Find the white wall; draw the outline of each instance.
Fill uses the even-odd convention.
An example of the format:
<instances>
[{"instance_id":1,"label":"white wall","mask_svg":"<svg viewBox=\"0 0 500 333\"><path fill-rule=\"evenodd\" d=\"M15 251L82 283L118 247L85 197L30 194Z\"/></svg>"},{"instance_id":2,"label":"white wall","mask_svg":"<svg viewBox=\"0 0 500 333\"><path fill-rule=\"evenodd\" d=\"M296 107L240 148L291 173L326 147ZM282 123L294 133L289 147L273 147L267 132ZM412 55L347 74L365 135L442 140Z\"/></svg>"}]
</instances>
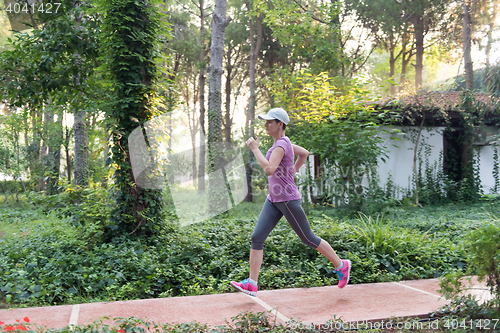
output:
<instances>
[{"instance_id":1,"label":"white wall","mask_svg":"<svg viewBox=\"0 0 500 333\"><path fill-rule=\"evenodd\" d=\"M409 188L413 188L412 177L414 172L413 165L415 142L418 132L418 127L395 126L393 127L383 127L383 129L392 133L382 132L380 136L384 138L384 145L388 148L387 157L384 162L379 158L378 172L380 180L380 185L384 189L390 176L394 184L405 190ZM439 161L440 155L443 150L443 137L444 127L423 127L419 142L419 150L422 149L420 156L422 160L422 167L421 174L425 177L425 169L426 163L425 148L429 146L430 152L428 158L429 166L435 166ZM491 193L491 189L494 185L493 168L493 162L494 146L488 145L486 146L476 146L480 152L480 176L484 193ZM314 156L309 156L312 176L314 173ZM299 171L299 175L306 175L306 170L305 165ZM495 132L495 128L487 128L488 136ZM362 186L369 186L366 177L363 178ZM442 158L441 164L436 165L436 169L442 170ZM397 194L400 198L405 194L401 191ZM399 138L400 140L391 139L391 137ZM416 164L419 165L419 159Z\"/></svg>"},{"instance_id":2,"label":"white wall","mask_svg":"<svg viewBox=\"0 0 500 333\"><path fill-rule=\"evenodd\" d=\"M495 184L495 180L493 174L494 160L493 162L494 150L495 146L491 145L484 146L478 146L480 153L480 177L483 188L484 193L492 193L492 189ZM488 136L492 142L497 131L492 127L487 127L487 138ZM497 148L500 154L500 147Z\"/></svg>"},{"instance_id":3,"label":"white wall","mask_svg":"<svg viewBox=\"0 0 500 333\"><path fill-rule=\"evenodd\" d=\"M388 151L385 164L379 157L379 166L378 170L380 179L380 185L384 188L391 175L394 183L402 188L412 187L413 164L415 143L418 132L418 127L409 127L396 126L392 127L385 127L382 129L393 132L398 129L401 132L392 134L382 133L381 135L385 140L385 145ZM439 160L439 155L443 148L443 143L442 134L445 128L441 127L423 127L419 141L419 150L422 149L420 157L425 160L424 147L430 146L429 164L432 166L435 162ZM422 174L424 174L426 161L422 160ZM391 137L397 138L401 140L391 139ZM419 164L419 160L417 160L417 167Z\"/></svg>"}]
</instances>

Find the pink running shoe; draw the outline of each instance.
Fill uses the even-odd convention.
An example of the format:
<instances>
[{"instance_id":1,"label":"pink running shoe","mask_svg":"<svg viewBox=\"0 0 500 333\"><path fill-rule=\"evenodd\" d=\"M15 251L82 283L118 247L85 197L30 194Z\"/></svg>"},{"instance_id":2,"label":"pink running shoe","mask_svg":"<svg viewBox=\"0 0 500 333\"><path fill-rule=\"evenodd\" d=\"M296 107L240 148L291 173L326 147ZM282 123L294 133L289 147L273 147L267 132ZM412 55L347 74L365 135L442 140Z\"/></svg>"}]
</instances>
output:
<instances>
[{"instance_id":1,"label":"pink running shoe","mask_svg":"<svg viewBox=\"0 0 500 333\"><path fill-rule=\"evenodd\" d=\"M240 282L231 281L230 284L233 288L237 290L247 294L251 296L256 297L257 291L258 291L258 287L253 285L249 280L248 278Z\"/></svg>"},{"instance_id":2,"label":"pink running shoe","mask_svg":"<svg viewBox=\"0 0 500 333\"><path fill-rule=\"evenodd\" d=\"M339 281L338 285L339 289L344 287L348 284L350 276L351 265L351 261L349 260L342 260L343 265L341 269L335 269L336 274L337 273Z\"/></svg>"}]
</instances>

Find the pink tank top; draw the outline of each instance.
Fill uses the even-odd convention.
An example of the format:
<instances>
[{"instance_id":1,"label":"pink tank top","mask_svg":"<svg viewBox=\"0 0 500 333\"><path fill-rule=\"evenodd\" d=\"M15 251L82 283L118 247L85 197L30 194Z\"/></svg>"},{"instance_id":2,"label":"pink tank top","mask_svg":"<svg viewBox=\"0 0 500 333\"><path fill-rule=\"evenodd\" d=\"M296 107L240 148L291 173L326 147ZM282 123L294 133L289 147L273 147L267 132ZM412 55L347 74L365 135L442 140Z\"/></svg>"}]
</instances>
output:
<instances>
[{"instance_id":1,"label":"pink tank top","mask_svg":"<svg viewBox=\"0 0 500 333\"><path fill-rule=\"evenodd\" d=\"M268 177L269 187L269 194L267 198L272 202L280 202L300 199L300 194L294 181L293 173L294 161L294 155L292 145L288 137L285 136L277 140L275 144L269 149L266 155L266 159L269 161L271 154L276 147L282 147L284 150L284 156L274 174Z\"/></svg>"}]
</instances>

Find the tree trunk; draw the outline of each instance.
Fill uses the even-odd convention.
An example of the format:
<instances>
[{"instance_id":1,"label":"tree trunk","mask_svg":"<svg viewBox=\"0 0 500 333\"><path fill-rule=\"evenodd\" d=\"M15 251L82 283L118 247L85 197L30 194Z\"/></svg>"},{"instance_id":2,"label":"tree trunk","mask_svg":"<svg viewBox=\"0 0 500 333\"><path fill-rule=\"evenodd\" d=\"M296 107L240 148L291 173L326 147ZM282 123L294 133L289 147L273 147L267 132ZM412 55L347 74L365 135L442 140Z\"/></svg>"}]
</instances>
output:
<instances>
[{"instance_id":1,"label":"tree trunk","mask_svg":"<svg viewBox=\"0 0 500 333\"><path fill-rule=\"evenodd\" d=\"M61 111L57 118L54 141L51 145L49 151L52 151L51 155L53 156L52 174L50 179L48 191L49 191L49 194L55 194L58 192L57 187L60 174L61 149L62 142L63 140L62 113Z\"/></svg>"},{"instance_id":2,"label":"tree trunk","mask_svg":"<svg viewBox=\"0 0 500 333\"><path fill-rule=\"evenodd\" d=\"M49 107L45 106L44 114L43 137L43 145L41 148L41 154L40 158L43 170L41 176L39 180L39 187L40 191L48 191L45 193L49 194L49 189L51 181L52 175L53 174L45 175L48 172L52 171L53 167L53 135L51 128L54 121L54 115L53 111L50 106L51 102L49 100Z\"/></svg>"},{"instance_id":3,"label":"tree trunk","mask_svg":"<svg viewBox=\"0 0 500 333\"><path fill-rule=\"evenodd\" d=\"M250 97L248 105L249 107L247 113L247 121L249 130L248 137L254 137L254 131L255 110L256 98L255 85L256 62L260 49L262 38L262 18L259 14L257 18L257 28L258 32L256 45L254 42L254 30L252 17L249 19L250 41L250 66L249 70L250 78L249 86L250 90ZM247 188L248 192L244 200L247 202L253 202L252 179L253 169L252 171L253 154L249 152L246 166ZM245 0L246 7L249 12L251 11L249 0Z\"/></svg>"},{"instance_id":4,"label":"tree trunk","mask_svg":"<svg viewBox=\"0 0 500 333\"><path fill-rule=\"evenodd\" d=\"M423 19L420 15L416 14L414 20L415 37L416 45L416 60L415 69L416 73L415 74L415 88L418 89L422 88L423 80L423 65L424 43L424 23Z\"/></svg>"},{"instance_id":5,"label":"tree trunk","mask_svg":"<svg viewBox=\"0 0 500 333\"><path fill-rule=\"evenodd\" d=\"M492 45L494 42L493 33L494 31L498 8L500 1L494 1L492 15L491 13L489 27L487 35L487 43L485 52L486 54L486 65L487 69L486 82L488 88L488 92L491 92L492 82L492 78L490 70L490 65L491 63L490 56Z\"/></svg>"},{"instance_id":6,"label":"tree trunk","mask_svg":"<svg viewBox=\"0 0 500 333\"><path fill-rule=\"evenodd\" d=\"M86 120L87 112L83 110L76 110L75 114L74 127L75 145L74 168L74 186L88 186L88 142L88 138Z\"/></svg>"},{"instance_id":7,"label":"tree trunk","mask_svg":"<svg viewBox=\"0 0 500 333\"><path fill-rule=\"evenodd\" d=\"M226 67L226 84L225 88L226 100L226 107L224 127L226 147L226 149L230 150L231 138L231 134L232 120L230 112L231 108L231 77L233 68L230 62L231 60L230 54L228 52L228 57L227 61L228 63Z\"/></svg>"},{"instance_id":8,"label":"tree trunk","mask_svg":"<svg viewBox=\"0 0 500 333\"><path fill-rule=\"evenodd\" d=\"M469 1L465 0L463 7L463 50L464 54L465 76L465 90L472 90L474 86L474 79L473 66L471 54L471 48L472 26L471 17L470 12Z\"/></svg>"},{"instance_id":9,"label":"tree trunk","mask_svg":"<svg viewBox=\"0 0 500 333\"><path fill-rule=\"evenodd\" d=\"M488 25L489 28L487 34L487 43L485 52L486 54L486 66L490 66L491 63L490 56L492 45L494 42L493 32L494 32L497 14L498 8L499 10L500 1L496 0L497 1L493 1L493 7L492 12L490 17L490 21Z\"/></svg>"},{"instance_id":10,"label":"tree trunk","mask_svg":"<svg viewBox=\"0 0 500 333\"><path fill-rule=\"evenodd\" d=\"M68 184L72 184L72 169L71 165L72 165L70 153L69 146L71 135L68 127L66 127L65 132L64 144L63 144L65 148L66 161Z\"/></svg>"},{"instance_id":11,"label":"tree trunk","mask_svg":"<svg viewBox=\"0 0 500 333\"><path fill-rule=\"evenodd\" d=\"M48 152L48 147L44 146L41 146L40 149L40 171L38 179L38 188L40 192L45 191L46 191L45 175L46 167L45 163L46 163Z\"/></svg>"},{"instance_id":12,"label":"tree trunk","mask_svg":"<svg viewBox=\"0 0 500 333\"><path fill-rule=\"evenodd\" d=\"M405 33L404 34L402 40L402 52L401 50L402 58L402 63L400 79L399 86L399 92L403 91L405 87L406 83L406 77L407 67L410 61L413 54L412 55L412 51L411 47L410 50L406 50L407 45L408 47L409 41L409 34Z\"/></svg>"},{"instance_id":13,"label":"tree trunk","mask_svg":"<svg viewBox=\"0 0 500 333\"><path fill-rule=\"evenodd\" d=\"M200 68L199 81L199 92L200 116L199 120L200 126L200 150L199 157L198 180L198 193L201 194L205 192L205 167L206 169L205 160L206 158L205 153L205 135L206 137L205 128L205 72L204 65ZM205 17L204 8L204 0L199 0L200 8L200 29L201 43L203 46L200 55L200 62L202 65L205 60L205 50L204 46L205 32L204 21Z\"/></svg>"},{"instance_id":14,"label":"tree trunk","mask_svg":"<svg viewBox=\"0 0 500 333\"><path fill-rule=\"evenodd\" d=\"M196 135L199 129L199 119L196 118L196 110L197 98L196 89L197 91L196 82L196 78L193 83L193 103L192 116L190 116L192 110L188 110L188 119L192 145L192 167L193 187L198 185L196 180L197 178L197 174L196 151Z\"/></svg>"},{"instance_id":15,"label":"tree trunk","mask_svg":"<svg viewBox=\"0 0 500 333\"><path fill-rule=\"evenodd\" d=\"M224 191L227 191L226 186L226 179L223 164L224 160L222 142L222 112L221 79L223 71L222 65L223 61L225 32L226 27L232 18L226 17L226 0L216 0L211 26L212 36L210 52L209 83L208 118L209 124L208 143L210 166L211 172L209 184L210 190L209 203L211 212L219 212L228 210L227 202L224 199ZM218 170L223 171L219 178Z\"/></svg>"},{"instance_id":16,"label":"tree trunk","mask_svg":"<svg viewBox=\"0 0 500 333\"><path fill-rule=\"evenodd\" d=\"M390 80L390 94L391 96L395 96L396 92L396 87L393 81L394 80L395 70L395 64L396 60L394 55L395 47L394 39L394 35L391 30L391 32L389 38L389 43L390 63L390 70L389 74Z\"/></svg>"},{"instance_id":17,"label":"tree trunk","mask_svg":"<svg viewBox=\"0 0 500 333\"><path fill-rule=\"evenodd\" d=\"M74 182L75 186L81 186L83 187L88 186L88 160L89 156L88 147L88 143L87 112L78 108L75 109L74 126L75 145L74 168ZM74 77L75 85L79 86L81 82L80 74L78 72ZM81 13L75 17L76 24L79 24L81 20ZM75 100L78 106L81 96L80 95ZM75 53L75 58L81 58L80 54ZM80 5L74 0L75 7Z\"/></svg>"},{"instance_id":18,"label":"tree trunk","mask_svg":"<svg viewBox=\"0 0 500 333\"><path fill-rule=\"evenodd\" d=\"M34 110L32 120L32 128L33 136L32 141L28 148L28 156L30 168L30 177L33 182L39 179L40 167L40 154L41 138L40 133L41 129L39 124L42 123L41 114L38 110Z\"/></svg>"}]
</instances>

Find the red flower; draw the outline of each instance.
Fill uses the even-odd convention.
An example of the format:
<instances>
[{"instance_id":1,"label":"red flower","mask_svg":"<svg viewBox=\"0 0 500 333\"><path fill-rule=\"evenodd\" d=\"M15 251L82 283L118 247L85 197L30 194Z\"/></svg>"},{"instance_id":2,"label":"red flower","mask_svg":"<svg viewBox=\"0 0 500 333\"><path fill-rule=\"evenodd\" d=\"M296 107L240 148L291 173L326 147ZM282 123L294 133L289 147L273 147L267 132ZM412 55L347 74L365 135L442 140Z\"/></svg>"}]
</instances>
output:
<instances>
[{"instance_id":1,"label":"red flower","mask_svg":"<svg viewBox=\"0 0 500 333\"><path fill-rule=\"evenodd\" d=\"M27 331L27 328L21 325L17 325L16 328L24 331Z\"/></svg>"},{"instance_id":2,"label":"red flower","mask_svg":"<svg viewBox=\"0 0 500 333\"><path fill-rule=\"evenodd\" d=\"M3 325L5 323L1 321L0 320L0 325Z\"/></svg>"},{"instance_id":3,"label":"red flower","mask_svg":"<svg viewBox=\"0 0 500 333\"><path fill-rule=\"evenodd\" d=\"M118 333L122 333L126 332L122 329L118 330Z\"/></svg>"},{"instance_id":4,"label":"red flower","mask_svg":"<svg viewBox=\"0 0 500 333\"><path fill-rule=\"evenodd\" d=\"M28 317L27 316L23 318L24 321L29 323L30 321Z\"/></svg>"},{"instance_id":5,"label":"red flower","mask_svg":"<svg viewBox=\"0 0 500 333\"><path fill-rule=\"evenodd\" d=\"M12 326L6 326L4 329L5 332L11 331L15 331L15 328Z\"/></svg>"}]
</instances>

